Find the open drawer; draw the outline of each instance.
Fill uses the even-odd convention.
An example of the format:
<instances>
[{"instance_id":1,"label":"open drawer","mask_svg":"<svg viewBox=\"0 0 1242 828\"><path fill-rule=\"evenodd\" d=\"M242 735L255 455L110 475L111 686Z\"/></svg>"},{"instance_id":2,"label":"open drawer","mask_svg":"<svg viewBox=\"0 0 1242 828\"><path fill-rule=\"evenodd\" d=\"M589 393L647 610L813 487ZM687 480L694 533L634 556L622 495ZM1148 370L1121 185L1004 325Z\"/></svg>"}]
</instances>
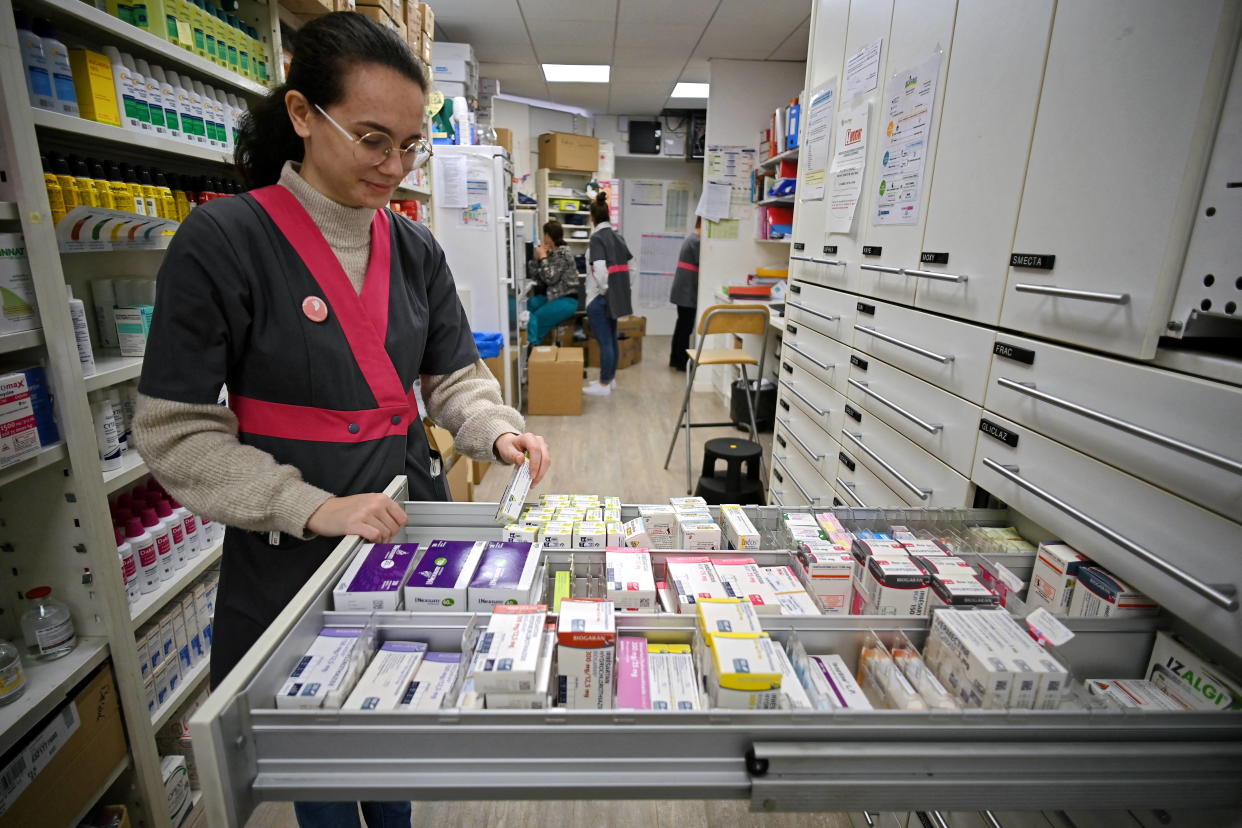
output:
<instances>
[{"instance_id":1,"label":"open drawer","mask_svg":"<svg viewBox=\"0 0 1242 828\"><path fill-rule=\"evenodd\" d=\"M425 641L435 649L462 649L463 638L487 618L467 613L331 613L331 590L360 543L346 538L192 720L193 739L211 825L242 825L260 801L367 799L591 799L748 798L762 810L1055 809L1090 803L1096 808L1242 806L1242 715L1214 713L1138 714L1100 710L875 712L771 711L501 711L442 709L424 713L275 710L273 695L323 624L373 626L385 637ZM1079 677L1142 675L1153 638L1155 621L1069 619L1077 635L1056 653ZM902 631L921 647L929 622L923 618L764 616L764 627L778 640L795 634L810 652L837 652L853 667L867 631ZM411 504L406 540L499 538L485 504ZM688 642L694 631L692 617L618 614L618 630L669 642ZM913 526L937 519L940 511L913 509L900 511L835 510L844 519L904 519ZM777 542L780 509L747 508L768 545ZM944 510L947 515L1004 524L1011 516L1000 511Z\"/></svg>"}]
</instances>

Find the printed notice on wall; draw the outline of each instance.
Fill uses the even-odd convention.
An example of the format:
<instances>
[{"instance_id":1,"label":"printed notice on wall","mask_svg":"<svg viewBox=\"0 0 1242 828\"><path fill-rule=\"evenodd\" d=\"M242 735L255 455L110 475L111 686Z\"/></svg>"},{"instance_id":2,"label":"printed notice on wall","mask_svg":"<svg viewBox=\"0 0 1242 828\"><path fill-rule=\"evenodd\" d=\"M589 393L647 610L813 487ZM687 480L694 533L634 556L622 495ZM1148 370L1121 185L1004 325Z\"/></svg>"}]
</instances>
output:
<instances>
[{"instance_id":1,"label":"printed notice on wall","mask_svg":"<svg viewBox=\"0 0 1242 828\"><path fill-rule=\"evenodd\" d=\"M684 236L671 234L653 234L643 233L641 239L639 272L643 274L660 275L671 275L675 273Z\"/></svg>"},{"instance_id":2,"label":"printed notice on wall","mask_svg":"<svg viewBox=\"0 0 1242 828\"><path fill-rule=\"evenodd\" d=\"M844 97L846 101L852 100L856 95L865 94L875 89L878 84L883 37L865 47L849 58L846 67Z\"/></svg>"},{"instance_id":3,"label":"printed notice on wall","mask_svg":"<svg viewBox=\"0 0 1242 828\"><path fill-rule=\"evenodd\" d=\"M625 187L629 195L629 205L634 206L664 206L664 182L659 180L631 180L626 183Z\"/></svg>"},{"instance_id":4,"label":"printed notice on wall","mask_svg":"<svg viewBox=\"0 0 1242 828\"><path fill-rule=\"evenodd\" d=\"M731 191L733 187L726 183L706 183L704 187L695 213L711 222L716 222L730 218Z\"/></svg>"},{"instance_id":5,"label":"printed notice on wall","mask_svg":"<svg viewBox=\"0 0 1242 828\"><path fill-rule=\"evenodd\" d=\"M831 171L831 190L828 229L829 233L851 233L863 181L867 145L870 105L864 104L851 111L843 113L838 124L836 139L836 151Z\"/></svg>"},{"instance_id":6,"label":"printed notice on wall","mask_svg":"<svg viewBox=\"0 0 1242 828\"><path fill-rule=\"evenodd\" d=\"M802 201L822 200L825 194L827 170L830 158L835 107L836 77L810 92L799 167L803 179L797 190Z\"/></svg>"},{"instance_id":7,"label":"printed notice on wall","mask_svg":"<svg viewBox=\"0 0 1242 828\"><path fill-rule=\"evenodd\" d=\"M490 195L490 188L488 180L468 180L466 184L467 196L467 203L461 214L460 225L461 229L476 230L484 231L489 229L490 223L489 209Z\"/></svg>"},{"instance_id":8,"label":"printed notice on wall","mask_svg":"<svg viewBox=\"0 0 1242 828\"><path fill-rule=\"evenodd\" d=\"M924 174L940 60L939 53L915 68L893 75L889 80L883 115L884 134L877 176L877 200L872 222L876 225L909 225L918 223L921 188Z\"/></svg>"},{"instance_id":9,"label":"printed notice on wall","mask_svg":"<svg viewBox=\"0 0 1242 828\"><path fill-rule=\"evenodd\" d=\"M689 182L681 181L675 181L667 183L665 210L665 231L671 233L685 233L689 228L689 218L691 190Z\"/></svg>"},{"instance_id":10,"label":"printed notice on wall","mask_svg":"<svg viewBox=\"0 0 1242 828\"><path fill-rule=\"evenodd\" d=\"M434 174L438 206L447 209L459 209L467 207L467 158L463 155L433 156L435 165Z\"/></svg>"}]
</instances>

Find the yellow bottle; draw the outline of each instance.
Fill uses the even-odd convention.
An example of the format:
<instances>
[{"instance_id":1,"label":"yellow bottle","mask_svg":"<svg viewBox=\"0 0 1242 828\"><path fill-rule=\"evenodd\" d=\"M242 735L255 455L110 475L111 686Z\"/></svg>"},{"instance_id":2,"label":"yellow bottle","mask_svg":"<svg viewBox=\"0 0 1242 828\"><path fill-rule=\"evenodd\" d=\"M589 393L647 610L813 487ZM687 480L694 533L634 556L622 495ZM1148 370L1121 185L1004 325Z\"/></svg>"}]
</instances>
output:
<instances>
[{"instance_id":1,"label":"yellow bottle","mask_svg":"<svg viewBox=\"0 0 1242 828\"><path fill-rule=\"evenodd\" d=\"M131 213L136 212L133 196L128 186L124 181L118 167L114 164L110 164L108 173L109 187L113 200L113 208L120 211Z\"/></svg>"},{"instance_id":2,"label":"yellow bottle","mask_svg":"<svg viewBox=\"0 0 1242 828\"><path fill-rule=\"evenodd\" d=\"M52 156L52 162L54 174L61 189L66 213L71 211L81 204L76 185L70 171L68 161L61 156Z\"/></svg>"},{"instance_id":3,"label":"yellow bottle","mask_svg":"<svg viewBox=\"0 0 1242 828\"><path fill-rule=\"evenodd\" d=\"M80 204L93 207L99 206L94 185L90 178L88 169L85 162L80 159L73 159L71 167L73 172L73 182L78 194Z\"/></svg>"},{"instance_id":4,"label":"yellow bottle","mask_svg":"<svg viewBox=\"0 0 1242 828\"><path fill-rule=\"evenodd\" d=\"M57 178L50 170L49 160L45 156L41 158L43 165L45 182L53 224L55 225L66 213L62 189Z\"/></svg>"},{"instance_id":5,"label":"yellow bottle","mask_svg":"<svg viewBox=\"0 0 1242 828\"><path fill-rule=\"evenodd\" d=\"M207 11L213 22L217 44L217 52L216 61L220 66L225 67L229 66L228 55L228 46L230 39L227 23L220 18L219 8L215 3L207 2Z\"/></svg>"},{"instance_id":6,"label":"yellow bottle","mask_svg":"<svg viewBox=\"0 0 1242 828\"><path fill-rule=\"evenodd\" d=\"M149 170L140 167L137 171L142 193L145 200L145 212L148 217L161 217L159 194Z\"/></svg>"},{"instance_id":7,"label":"yellow bottle","mask_svg":"<svg viewBox=\"0 0 1242 828\"><path fill-rule=\"evenodd\" d=\"M107 209L115 209L110 183L106 178L102 165L98 162L90 162L91 180L96 196L98 206Z\"/></svg>"},{"instance_id":8,"label":"yellow bottle","mask_svg":"<svg viewBox=\"0 0 1242 828\"><path fill-rule=\"evenodd\" d=\"M161 217L172 220L177 220L177 208L171 189L168 185L166 176L162 173L155 173L155 185L158 192L161 211Z\"/></svg>"},{"instance_id":9,"label":"yellow bottle","mask_svg":"<svg viewBox=\"0 0 1242 828\"><path fill-rule=\"evenodd\" d=\"M184 221L188 215L190 210L188 196L184 189L172 189L176 212L176 220L180 222Z\"/></svg>"},{"instance_id":10,"label":"yellow bottle","mask_svg":"<svg viewBox=\"0 0 1242 828\"><path fill-rule=\"evenodd\" d=\"M133 169L126 165L123 169L124 180L128 190L133 200L133 205L132 212L143 216L152 215L147 210L145 194L142 187L137 178Z\"/></svg>"}]
</instances>

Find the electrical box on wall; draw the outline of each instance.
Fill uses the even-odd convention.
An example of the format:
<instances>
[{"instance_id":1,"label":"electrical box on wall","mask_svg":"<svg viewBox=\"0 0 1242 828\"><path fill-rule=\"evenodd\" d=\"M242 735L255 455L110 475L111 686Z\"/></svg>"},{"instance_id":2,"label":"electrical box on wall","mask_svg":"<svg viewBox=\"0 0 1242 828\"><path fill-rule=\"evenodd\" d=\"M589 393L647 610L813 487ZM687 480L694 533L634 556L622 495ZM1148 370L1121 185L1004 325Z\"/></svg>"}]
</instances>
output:
<instances>
[{"instance_id":1,"label":"electrical box on wall","mask_svg":"<svg viewBox=\"0 0 1242 828\"><path fill-rule=\"evenodd\" d=\"M674 157L683 156L686 152L686 136L683 134L676 134L669 132L664 135L663 140L663 147L662 154L665 156Z\"/></svg>"},{"instance_id":2,"label":"electrical box on wall","mask_svg":"<svg viewBox=\"0 0 1242 828\"><path fill-rule=\"evenodd\" d=\"M645 121L629 120L629 153L634 154L659 154L662 134L660 121Z\"/></svg>"},{"instance_id":3,"label":"electrical box on wall","mask_svg":"<svg viewBox=\"0 0 1242 828\"><path fill-rule=\"evenodd\" d=\"M694 112L689 115L689 121L687 129L686 152L687 160L702 160L705 155L706 127L706 116L704 112Z\"/></svg>"}]
</instances>

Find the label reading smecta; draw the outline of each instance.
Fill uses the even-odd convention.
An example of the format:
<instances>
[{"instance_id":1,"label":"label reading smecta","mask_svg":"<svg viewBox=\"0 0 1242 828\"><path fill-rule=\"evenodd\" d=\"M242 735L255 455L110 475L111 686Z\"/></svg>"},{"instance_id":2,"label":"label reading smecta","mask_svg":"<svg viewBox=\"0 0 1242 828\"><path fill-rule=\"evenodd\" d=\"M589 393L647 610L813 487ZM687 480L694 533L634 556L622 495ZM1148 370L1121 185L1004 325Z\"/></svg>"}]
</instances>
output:
<instances>
[{"instance_id":1,"label":"label reading smecta","mask_svg":"<svg viewBox=\"0 0 1242 828\"><path fill-rule=\"evenodd\" d=\"M979 430L984 433L1012 447L1017 447L1019 440L1018 435L1003 427L985 418L981 418L980 423Z\"/></svg>"},{"instance_id":2,"label":"label reading smecta","mask_svg":"<svg viewBox=\"0 0 1242 828\"><path fill-rule=\"evenodd\" d=\"M871 315L875 315L876 309L874 305L861 302L856 303L856 310L860 313Z\"/></svg>"},{"instance_id":3,"label":"label reading smecta","mask_svg":"<svg viewBox=\"0 0 1242 828\"><path fill-rule=\"evenodd\" d=\"M846 404L844 407L845 414L858 422L862 422L862 416L860 412L850 405Z\"/></svg>"},{"instance_id":4,"label":"label reading smecta","mask_svg":"<svg viewBox=\"0 0 1242 828\"><path fill-rule=\"evenodd\" d=\"M865 245L860 249L863 256L878 256L882 255L882 246Z\"/></svg>"},{"instance_id":5,"label":"label reading smecta","mask_svg":"<svg viewBox=\"0 0 1242 828\"><path fill-rule=\"evenodd\" d=\"M993 351L995 355L1019 362L1029 365L1033 365L1035 358L1035 352L1031 350L1006 343L997 341L994 345Z\"/></svg>"},{"instance_id":6,"label":"label reading smecta","mask_svg":"<svg viewBox=\"0 0 1242 828\"><path fill-rule=\"evenodd\" d=\"M805 244L800 242L795 242L793 245L794 250L799 251L803 251L805 248Z\"/></svg>"},{"instance_id":7,"label":"label reading smecta","mask_svg":"<svg viewBox=\"0 0 1242 828\"><path fill-rule=\"evenodd\" d=\"M1055 255L1051 254L1037 254L1011 253L1010 267L1018 267L1048 270L1052 270L1055 262Z\"/></svg>"},{"instance_id":8,"label":"label reading smecta","mask_svg":"<svg viewBox=\"0 0 1242 828\"><path fill-rule=\"evenodd\" d=\"M852 365L864 371L868 370L869 362L851 354L850 361Z\"/></svg>"},{"instance_id":9,"label":"label reading smecta","mask_svg":"<svg viewBox=\"0 0 1242 828\"><path fill-rule=\"evenodd\" d=\"M844 453L839 453L839 461L852 472L856 470L855 462Z\"/></svg>"},{"instance_id":10,"label":"label reading smecta","mask_svg":"<svg viewBox=\"0 0 1242 828\"><path fill-rule=\"evenodd\" d=\"M940 252L922 251L920 257L920 263L927 264L936 264L947 265L949 260L949 252Z\"/></svg>"},{"instance_id":11,"label":"label reading smecta","mask_svg":"<svg viewBox=\"0 0 1242 828\"><path fill-rule=\"evenodd\" d=\"M836 255L838 252L838 245L824 245L822 249L825 255Z\"/></svg>"}]
</instances>

